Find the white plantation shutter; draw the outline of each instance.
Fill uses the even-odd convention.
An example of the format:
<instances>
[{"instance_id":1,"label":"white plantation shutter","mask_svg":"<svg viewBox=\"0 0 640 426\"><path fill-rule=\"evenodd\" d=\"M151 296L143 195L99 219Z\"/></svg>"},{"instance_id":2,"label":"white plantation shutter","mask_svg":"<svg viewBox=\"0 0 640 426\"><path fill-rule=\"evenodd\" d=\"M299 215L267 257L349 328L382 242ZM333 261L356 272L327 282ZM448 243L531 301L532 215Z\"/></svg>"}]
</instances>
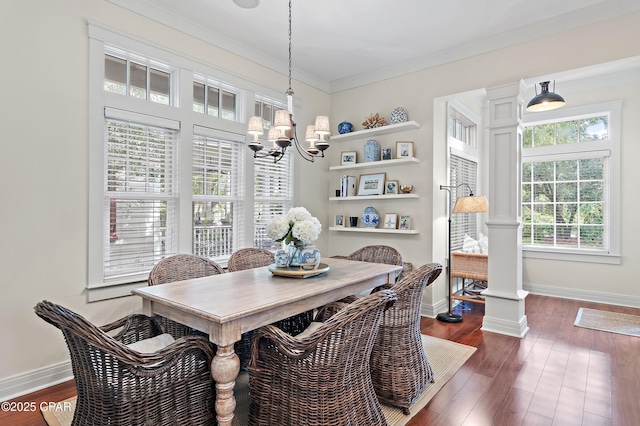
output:
<instances>
[{"instance_id":1,"label":"white plantation shutter","mask_svg":"<svg viewBox=\"0 0 640 426\"><path fill-rule=\"evenodd\" d=\"M468 184L474 193L476 192L477 182L477 163L473 161L451 154L450 157L450 175L451 199L450 212L452 211L457 198L469 195L469 189L466 185L458 186L463 183ZM453 251L462 249L465 233L477 240L477 213L455 213L451 215L452 220L451 231L451 247Z\"/></svg>"},{"instance_id":2,"label":"white plantation shutter","mask_svg":"<svg viewBox=\"0 0 640 426\"><path fill-rule=\"evenodd\" d=\"M218 262L228 259L231 254L242 246L244 241L244 150L244 136L210 129L194 125L192 176L193 200L193 253L200 256L210 258Z\"/></svg>"},{"instance_id":3,"label":"white plantation shutter","mask_svg":"<svg viewBox=\"0 0 640 426\"><path fill-rule=\"evenodd\" d=\"M178 122L105 108L105 174L103 228L103 249L104 282L109 284L145 280L154 264L160 259L177 253L176 222L177 192L175 187L176 177L176 160L175 156Z\"/></svg>"},{"instance_id":4,"label":"white plantation shutter","mask_svg":"<svg viewBox=\"0 0 640 426\"><path fill-rule=\"evenodd\" d=\"M293 172L291 154L286 154L278 163L274 163L272 158L255 159L254 214L254 247L269 249L279 249L281 243L276 243L266 235L266 227L270 219L274 216L284 214L292 207L292 176Z\"/></svg>"}]
</instances>

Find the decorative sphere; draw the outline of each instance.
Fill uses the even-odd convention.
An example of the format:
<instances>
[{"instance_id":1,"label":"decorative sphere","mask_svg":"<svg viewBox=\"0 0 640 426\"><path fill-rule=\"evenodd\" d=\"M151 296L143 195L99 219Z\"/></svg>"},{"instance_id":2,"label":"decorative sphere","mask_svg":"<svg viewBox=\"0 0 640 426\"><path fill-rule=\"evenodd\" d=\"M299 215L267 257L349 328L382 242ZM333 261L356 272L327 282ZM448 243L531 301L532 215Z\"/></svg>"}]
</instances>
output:
<instances>
[{"instance_id":1,"label":"decorative sphere","mask_svg":"<svg viewBox=\"0 0 640 426\"><path fill-rule=\"evenodd\" d=\"M341 135L342 134L348 133L353 131L353 125L349 122L344 121L344 122L339 123L338 127L338 131Z\"/></svg>"}]
</instances>

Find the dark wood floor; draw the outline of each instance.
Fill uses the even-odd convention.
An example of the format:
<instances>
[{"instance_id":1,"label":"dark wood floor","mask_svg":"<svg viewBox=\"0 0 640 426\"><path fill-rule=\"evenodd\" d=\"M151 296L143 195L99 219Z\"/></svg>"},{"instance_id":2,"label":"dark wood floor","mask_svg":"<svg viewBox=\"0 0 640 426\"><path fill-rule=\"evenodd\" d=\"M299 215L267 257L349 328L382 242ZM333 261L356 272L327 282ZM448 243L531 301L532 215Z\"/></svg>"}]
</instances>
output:
<instances>
[{"instance_id":1,"label":"dark wood floor","mask_svg":"<svg viewBox=\"0 0 640 426\"><path fill-rule=\"evenodd\" d=\"M464 314L464 323L448 324L424 317L421 321L422 333L477 347L477 351L429 403L409 422L410 426L434 425L495 426L532 425L597 425L630 426L640 425L640 338L590 330L573 326L578 309L584 307L640 315L640 309L626 308L608 305L530 295L526 299L526 311L530 332L522 339L481 331L484 305L468 304L455 312ZM53 402L62 400L75 394L74 382L68 382L16 399L27 402ZM34 412L12 413L0 412L0 425L12 425L47 426L39 411Z\"/></svg>"}]
</instances>

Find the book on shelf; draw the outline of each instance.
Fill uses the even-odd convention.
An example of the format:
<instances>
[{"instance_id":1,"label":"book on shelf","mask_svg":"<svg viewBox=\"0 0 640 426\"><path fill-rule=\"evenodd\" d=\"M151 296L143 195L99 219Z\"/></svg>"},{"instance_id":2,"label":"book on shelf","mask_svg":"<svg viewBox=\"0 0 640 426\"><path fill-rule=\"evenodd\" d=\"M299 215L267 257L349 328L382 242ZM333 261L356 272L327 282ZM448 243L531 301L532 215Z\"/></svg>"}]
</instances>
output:
<instances>
[{"instance_id":1,"label":"book on shelf","mask_svg":"<svg viewBox=\"0 0 640 426\"><path fill-rule=\"evenodd\" d=\"M341 197L354 196L356 195L357 176L345 175L341 179L340 191Z\"/></svg>"}]
</instances>

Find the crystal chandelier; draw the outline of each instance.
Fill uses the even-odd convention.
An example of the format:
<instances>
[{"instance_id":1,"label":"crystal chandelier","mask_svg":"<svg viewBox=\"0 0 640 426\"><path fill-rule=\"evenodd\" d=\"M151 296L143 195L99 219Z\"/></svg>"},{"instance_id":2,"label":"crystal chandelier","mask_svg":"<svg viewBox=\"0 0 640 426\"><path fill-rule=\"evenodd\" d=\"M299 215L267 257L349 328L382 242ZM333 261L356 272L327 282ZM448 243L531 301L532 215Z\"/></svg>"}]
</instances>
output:
<instances>
[{"instance_id":1,"label":"crystal chandelier","mask_svg":"<svg viewBox=\"0 0 640 426\"><path fill-rule=\"evenodd\" d=\"M292 45L291 40L292 30L292 1L289 0L289 25L288 78L289 86L286 92L288 109L275 111L274 123L269 129L268 140L274 144L266 150L258 137L264 133L264 123L261 117L253 116L249 119L247 133L253 136L253 140L249 143L249 147L254 153L253 158L273 157L274 162L278 162L285 154L287 149L293 144L301 157L309 162L313 162L315 157L324 157L324 151L330 146L324 137L330 135L330 124L327 116L316 116L315 125L308 125L305 134L305 140L310 143L308 148L302 147L296 133L296 124L293 118L293 91L291 87L291 59Z\"/></svg>"}]
</instances>

